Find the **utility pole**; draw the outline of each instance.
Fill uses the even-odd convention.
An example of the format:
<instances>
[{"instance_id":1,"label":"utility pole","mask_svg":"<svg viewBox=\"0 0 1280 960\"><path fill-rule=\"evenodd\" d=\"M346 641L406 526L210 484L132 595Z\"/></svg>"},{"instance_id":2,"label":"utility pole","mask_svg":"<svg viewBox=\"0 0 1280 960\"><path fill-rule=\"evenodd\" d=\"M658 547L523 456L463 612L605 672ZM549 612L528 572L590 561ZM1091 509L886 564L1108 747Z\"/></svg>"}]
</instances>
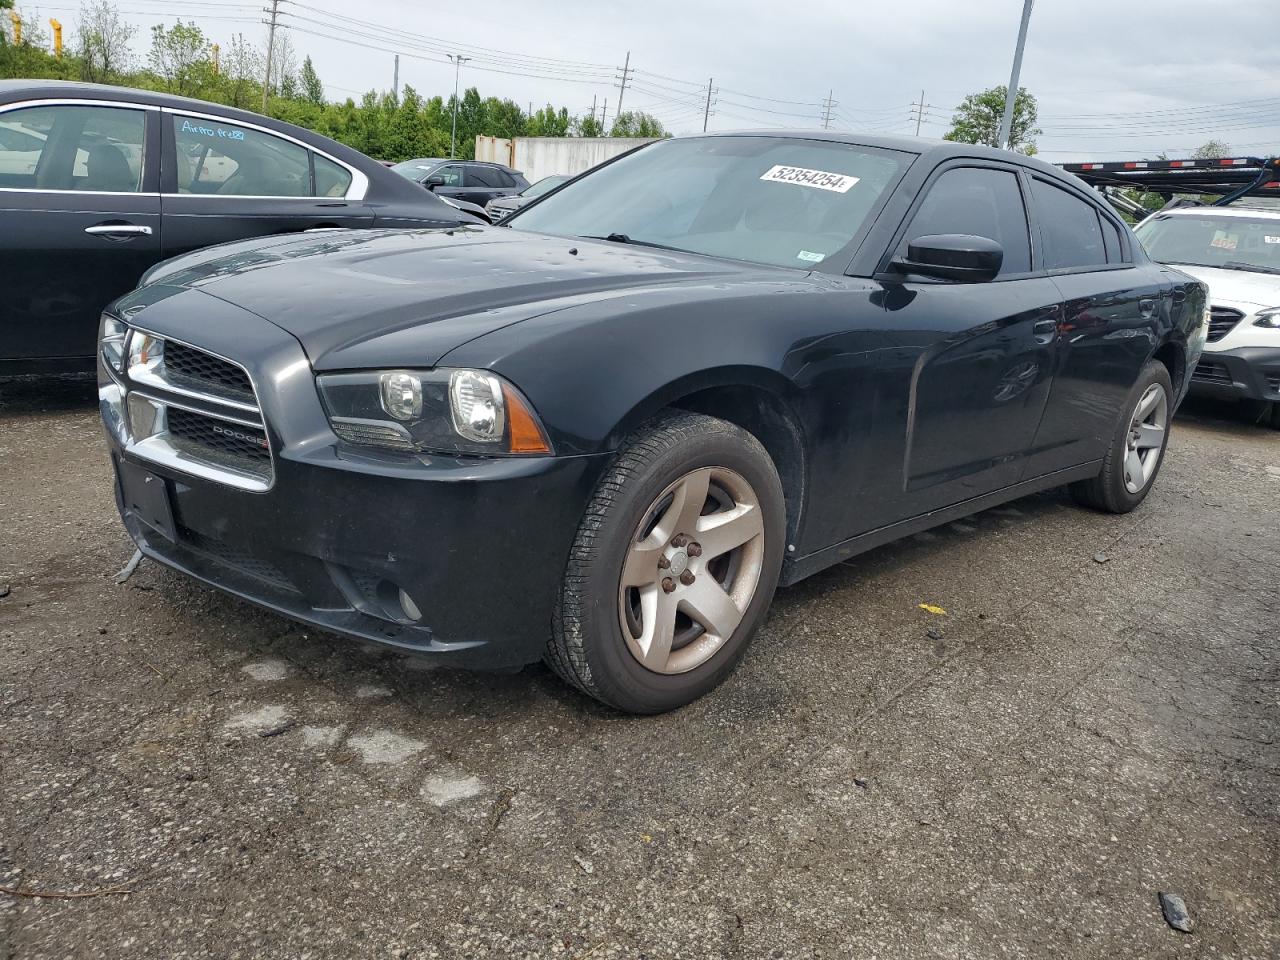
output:
<instances>
[{"instance_id":1,"label":"utility pole","mask_svg":"<svg viewBox=\"0 0 1280 960\"><path fill-rule=\"evenodd\" d=\"M709 78L706 102L704 110L703 132L707 132L708 120L712 102L713 88L713 78Z\"/></svg>"},{"instance_id":2,"label":"utility pole","mask_svg":"<svg viewBox=\"0 0 1280 960\"><path fill-rule=\"evenodd\" d=\"M833 112L838 103L833 100L833 95L834 91L830 89L828 97L822 103L823 110L822 123L823 129L828 129L833 116Z\"/></svg>"},{"instance_id":3,"label":"utility pole","mask_svg":"<svg viewBox=\"0 0 1280 960\"><path fill-rule=\"evenodd\" d=\"M1019 88L1020 71L1028 28L1034 0L1024 0L1024 5L1009 84L1007 90L1005 109L997 140L997 145L1011 150L1012 124L1016 99Z\"/></svg>"},{"instance_id":4,"label":"utility pole","mask_svg":"<svg viewBox=\"0 0 1280 960\"><path fill-rule=\"evenodd\" d=\"M448 58L455 64L455 91L453 109L450 158L456 158L456 147L457 117L459 101L458 97L460 69L462 63L470 59L459 54L447 54Z\"/></svg>"},{"instance_id":5,"label":"utility pole","mask_svg":"<svg viewBox=\"0 0 1280 960\"><path fill-rule=\"evenodd\" d=\"M593 95L593 102L591 110L591 115L594 125L596 117L596 112L598 95Z\"/></svg>"},{"instance_id":6,"label":"utility pole","mask_svg":"<svg viewBox=\"0 0 1280 960\"><path fill-rule=\"evenodd\" d=\"M271 6L268 39L268 47L263 85L262 112L266 114L268 107L268 101L273 60L274 44L274 38L277 26L279 0L271 0Z\"/></svg>"},{"instance_id":7,"label":"utility pole","mask_svg":"<svg viewBox=\"0 0 1280 960\"><path fill-rule=\"evenodd\" d=\"M603 102L601 113L601 127L604 136L608 136L606 125L607 115L607 107L608 101L606 97Z\"/></svg>"},{"instance_id":8,"label":"utility pole","mask_svg":"<svg viewBox=\"0 0 1280 960\"><path fill-rule=\"evenodd\" d=\"M628 50L621 76L620 91L616 111L616 117L621 115L623 99L629 76L629 52Z\"/></svg>"},{"instance_id":9,"label":"utility pole","mask_svg":"<svg viewBox=\"0 0 1280 960\"><path fill-rule=\"evenodd\" d=\"M933 106L925 103L925 92L922 88L919 101L911 104L912 111L909 118L916 120L915 136L920 136L921 125L922 121L927 115L927 110Z\"/></svg>"},{"instance_id":10,"label":"utility pole","mask_svg":"<svg viewBox=\"0 0 1280 960\"><path fill-rule=\"evenodd\" d=\"M393 82L393 98L398 101L400 62L400 58L399 54L394 54Z\"/></svg>"}]
</instances>

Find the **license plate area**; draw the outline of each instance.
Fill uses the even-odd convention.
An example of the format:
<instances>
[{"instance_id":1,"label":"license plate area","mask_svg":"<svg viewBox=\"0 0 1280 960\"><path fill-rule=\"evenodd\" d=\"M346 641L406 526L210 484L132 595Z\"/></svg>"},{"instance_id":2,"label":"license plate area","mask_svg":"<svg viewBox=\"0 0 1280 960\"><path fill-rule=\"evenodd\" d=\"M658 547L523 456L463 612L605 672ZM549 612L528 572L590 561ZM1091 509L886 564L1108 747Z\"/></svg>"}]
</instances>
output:
<instances>
[{"instance_id":1,"label":"license plate area","mask_svg":"<svg viewBox=\"0 0 1280 960\"><path fill-rule=\"evenodd\" d=\"M165 479L137 465L124 460L119 460L119 472L122 497L125 507L139 521L173 543L177 540L170 493Z\"/></svg>"}]
</instances>

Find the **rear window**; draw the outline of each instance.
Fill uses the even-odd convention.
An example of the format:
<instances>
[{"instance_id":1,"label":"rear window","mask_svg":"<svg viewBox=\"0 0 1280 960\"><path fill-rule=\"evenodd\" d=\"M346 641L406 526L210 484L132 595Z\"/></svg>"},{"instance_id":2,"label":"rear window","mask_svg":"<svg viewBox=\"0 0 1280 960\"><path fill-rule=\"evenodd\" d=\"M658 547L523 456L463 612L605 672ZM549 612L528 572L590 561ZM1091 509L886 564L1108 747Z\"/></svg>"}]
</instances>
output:
<instances>
[{"instance_id":1,"label":"rear window","mask_svg":"<svg viewBox=\"0 0 1280 960\"><path fill-rule=\"evenodd\" d=\"M1145 222L1135 231L1150 257L1158 262L1198 266L1223 267L1269 273L1280 273L1280 218L1237 216L1223 216L1206 212L1202 214L1159 215Z\"/></svg>"},{"instance_id":2,"label":"rear window","mask_svg":"<svg viewBox=\"0 0 1280 960\"><path fill-rule=\"evenodd\" d=\"M865 146L777 137L726 136L665 140L646 146L578 179L512 217L512 227L563 236L592 237L624 236L632 242L767 264L813 269L849 245L914 156Z\"/></svg>"},{"instance_id":3,"label":"rear window","mask_svg":"<svg viewBox=\"0 0 1280 960\"><path fill-rule=\"evenodd\" d=\"M1091 204L1062 189L1035 177L1032 181L1032 191L1044 246L1044 265L1046 269L1073 269L1104 266L1108 260L1099 214Z\"/></svg>"}]
</instances>

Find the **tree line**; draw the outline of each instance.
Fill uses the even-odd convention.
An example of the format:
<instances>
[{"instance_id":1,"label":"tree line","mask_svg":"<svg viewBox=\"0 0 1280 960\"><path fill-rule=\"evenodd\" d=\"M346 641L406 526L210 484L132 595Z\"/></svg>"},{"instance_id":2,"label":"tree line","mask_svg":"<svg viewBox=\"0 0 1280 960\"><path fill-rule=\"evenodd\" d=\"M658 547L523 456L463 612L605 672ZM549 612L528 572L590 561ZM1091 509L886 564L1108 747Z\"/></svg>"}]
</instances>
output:
<instances>
[{"instance_id":1,"label":"tree line","mask_svg":"<svg viewBox=\"0 0 1280 960\"><path fill-rule=\"evenodd\" d=\"M288 34L278 30L271 59L271 76L266 76L266 49L239 34L219 44L193 20L154 24L149 31L150 46L143 63L132 52L138 30L109 0L95 0L82 6L78 26L59 57L50 50L49 36L38 21L22 18L21 43L11 36L8 13L0 17L0 78L59 79L113 84L180 95L263 113L263 87L267 85L266 114L319 132L373 157L391 161L449 154L454 107L454 95L425 97L408 84L399 93L371 90L359 98L335 102L326 97L325 88L310 57L298 55ZM659 121L643 112L623 112L605 129L597 116L574 116L567 108L549 103L529 113L513 100L481 96L477 87L469 87L457 102L457 150L459 157L473 158L476 135L497 136L661 137L669 135ZM13 6L13 0L0 0L0 9Z\"/></svg>"}]
</instances>

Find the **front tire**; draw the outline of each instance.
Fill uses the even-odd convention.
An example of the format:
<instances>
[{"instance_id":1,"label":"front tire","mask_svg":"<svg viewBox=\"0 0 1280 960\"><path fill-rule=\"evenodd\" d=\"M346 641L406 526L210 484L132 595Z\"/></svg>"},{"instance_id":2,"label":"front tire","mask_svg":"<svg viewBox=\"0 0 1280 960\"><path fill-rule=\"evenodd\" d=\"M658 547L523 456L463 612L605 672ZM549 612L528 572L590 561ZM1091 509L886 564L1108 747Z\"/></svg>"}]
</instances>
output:
<instances>
[{"instance_id":1,"label":"front tire","mask_svg":"<svg viewBox=\"0 0 1280 960\"><path fill-rule=\"evenodd\" d=\"M545 659L558 675L590 696L623 711L644 714L664 712L689 703L715 688L732 671L769 607L781 569L786 528L784 498L776 467L758 439L735 425L701 414L675 412L663 415L628 437L597 487L578 530L565 573Z\"/></svg>"},{"instance_id":2,"label":"front tire","mask_svg":"<svg viewBox=\"0 0 1280 960\"><path fill-rule=\"evenodd\" d=\"M1071 484L1070 490L1074 498L1083 505L1110 513L1127 513L1136 508L1147 497L1163 462L1173 410L1174 393L1167 368L1157 360L1147 362L1129 395L1121 419L1097 477Z\"/></svg>"}]
</instances>

